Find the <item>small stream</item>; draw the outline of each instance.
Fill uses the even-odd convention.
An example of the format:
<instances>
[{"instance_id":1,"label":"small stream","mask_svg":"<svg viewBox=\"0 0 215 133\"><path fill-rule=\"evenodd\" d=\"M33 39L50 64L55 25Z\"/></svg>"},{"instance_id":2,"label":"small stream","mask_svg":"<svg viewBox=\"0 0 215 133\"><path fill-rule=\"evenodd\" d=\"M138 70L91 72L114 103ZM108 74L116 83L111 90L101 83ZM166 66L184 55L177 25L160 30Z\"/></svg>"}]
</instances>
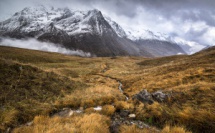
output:
<instances>
[{"instance_id":1,"label":"small stream","mask_svg":"<svg viewBox=\"0 0 215 133\"><path fill-rule=\"evenodd\" d=\"M125 95L126 99L126 101L130 99L129 98L124 92L122 89L122 83L119 81L118 80L119 86L118 88L122 94Z\"/></svg>"}]
</instances>

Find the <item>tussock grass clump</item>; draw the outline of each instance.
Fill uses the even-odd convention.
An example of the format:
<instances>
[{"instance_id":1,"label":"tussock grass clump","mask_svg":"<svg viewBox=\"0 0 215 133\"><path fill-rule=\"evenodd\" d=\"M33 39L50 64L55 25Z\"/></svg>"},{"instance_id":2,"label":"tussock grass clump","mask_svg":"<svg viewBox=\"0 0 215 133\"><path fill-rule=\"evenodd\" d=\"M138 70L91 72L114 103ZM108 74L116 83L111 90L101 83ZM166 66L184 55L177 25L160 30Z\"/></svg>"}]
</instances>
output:
<instances>
[{"instance_id":1,"label":"tussock grass clump","mask_svg":"<svg viewBox=\"0 0 215 133\"><path fill-rule=\"evenodd\" d=\"M111 116L114 114L115 110L116 110L114 106L110 105L106 105L102 107L102 111L100 112L104 115Z\"/></svg>"},{"instance_id":2,"label":"tussock grass clump","mask_svg":"<svg viewBox=\"0 0 215 133\"><path fill-rule=\"evenodd\" d=\"M119 90L103 85L98 85L98 86L87 88L84 90L75 90L74 92L70 94L65 96L61 101L56 101L56 106L67 106L76 107L80 107L80 106L85 108L92 107L99 105L110 104L114 102L115 101L124 99L124 97L120 92Z\"/></svg>"},{"instance_id":3,"label":"tussock grass clump","mask_svg":"<svg viewBox=\"0 0 215 133\"><path fill-rule=\"evenodd\" d=\"M116 109L119 110L128 110L132 111L134 109L134 105L133 104L126 101L116 101L115 104Z\"/></svg>"},{"instance_id":4,"label":"tussock grass clump","mask_svg":"<svg viewBox=\"0 0 215 133\"><path fill-rule=\"evenodd\" d=\"M36 116L33 121L33 125L29 126L25 126L18 128L17 128L12 132L17 133L38 133L42 132L53 133L58 133L62 132L67 133L75 132L80 133L101 133L101 132L105 133L109 133L109 128L108 126L110 122L109 118L108 118L105 116L98 114L93 113L93 114L86 115L80 116L73 116L69 118L53 117L51 118L47 116Z\"/></svg>"},{"instance_id":5,"label":"tussock grass clump","mask_svg":"<svg viewBox=\"0 0 215 133\"><path fill-rule=\"evenodd\" d=\"M18 118L17 120L19 113L19 111L14 108L9 108L11 109L6 109L3 111L2 109L0 112L0 124L1 122L0 128L0 132L2 129L2 131L6 130L6 127L9 126L18 124Z\"/></svg>"},{"instance_id":6,"label":"tussock grass clump","mask_svg":"<svg viewBox=\"0 0 215 133\"><path fill-rule=\"evenodd\" d=\"M175 126L171 127L167 125L162 129L161 133L192 133L188 131L185 129L186 128Z\"/></svg>"}]
</instances>

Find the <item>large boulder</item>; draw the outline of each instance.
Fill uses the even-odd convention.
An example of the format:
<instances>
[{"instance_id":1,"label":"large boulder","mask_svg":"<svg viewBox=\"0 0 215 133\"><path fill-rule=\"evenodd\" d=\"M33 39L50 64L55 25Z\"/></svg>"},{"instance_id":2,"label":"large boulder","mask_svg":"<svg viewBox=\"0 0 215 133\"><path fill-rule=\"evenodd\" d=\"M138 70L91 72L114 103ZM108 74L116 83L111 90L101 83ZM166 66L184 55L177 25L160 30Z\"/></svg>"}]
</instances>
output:
<instances>
[{"instance_id":1,"label":"large boulder","mask_svg":"<svg viewBox=\"0 0 215 133\"><path fill-rule=\"evenodd\" d=\"M150 93L145 89L139 92L139 93L134 95L133 98L134 99L136 99L142 102L142 103L146 103L151 105L151 103L152 105L154 101L160 102L164 102L168 97L168 95L163 93L161 90L157 91L153 93Z\"/></svg>"},{"instance_id":2,"label":"large boulder","mask_svg":"<svg viewBox=\"0 0 215 133\"><path fill-rule=\"evenodd\" d=\"M153 104L153 100L151 95L145 88L144 90L135 95L134 95L133 99L137 99L142 102L144 103Z\"/></svg>"},{"instance_id":3,"label":"large boulder","mask_svg":"<svg viewBox=\"0 0 215 133\"><path fill-rule=\"evenodd\" d=\"M163 93L160 89L159 91L157 91L153 93L152 92L152 96L154 100L159 102L163 102L167 99L168 95Z\"/></svg>"}]
</instances>

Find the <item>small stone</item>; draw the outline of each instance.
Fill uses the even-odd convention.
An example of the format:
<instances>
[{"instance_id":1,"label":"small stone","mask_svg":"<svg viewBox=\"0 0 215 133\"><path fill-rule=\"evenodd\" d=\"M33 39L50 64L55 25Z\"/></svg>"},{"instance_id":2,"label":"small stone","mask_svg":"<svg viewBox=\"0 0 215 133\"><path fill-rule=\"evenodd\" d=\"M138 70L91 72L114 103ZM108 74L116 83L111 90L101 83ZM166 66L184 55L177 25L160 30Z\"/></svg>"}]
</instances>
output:
<instances>
[{"instance_id":1,"label":"small stone","mask_svg":"<svg viewBox=\"0 0 215 133\"><path fill-rule=\"evenodd\" d=\"M72 116L74 112L71 110L70 110L68 114L68 116Z\"/></svg>"},{"instance_id":2,"label":"small stone","mask_svg":"<svg viewBox=\"0 0 215 133\"><path fill-rule=\"evenodd\" d=\"M93 108L95 109L93 110L97 111L101 111L102 110L102 106L98 106Z\"/></svg>"},{"instance_id":3,"label":"small stone","mask_svg":"<svg viewBox=\"0 0 215 133\"><path fill-rule=\"evenodd\" d=\"M26 123L26 126L31 126L33 123L33 121Z\"/></svg>"},{"instance_id":4,"label":"small stone","mask_svg":"<svg viewBox=\"0 0 215 133\"><path fill-rule=\"evenodd\" d=\"M63 110L53 115L56 116L64 117L68 117L72 115L73 115L73 110L72 110L69 108L63 108Z\"/></svg>"},{"instance_id":5,"label":"small stone","mask_svg":"<svg viewBox=\"0 0 215 133\"><path fill-rule=\"evenodd\" d=\"M85 109L82 107L80 107L79 110L83 111Z\"/></svg>"},{"instance_id":6,"label":"small stone","mask_svg":"<svg viewBox=\"0 0 215 133\"><path fill-rule=\"evenodd\" d=\"M137 116L134 114L129 114L129 118L135 118Z\"/></svg>"},{"instance_id":7,"label":"small stone","mask_svg":"<svg viewBox=\"0 0 215 133\"><path fill-rule=\"evenodd\" d=\"M83 112L84 111L79 109L74 111L76 112L74 113L78 113L79 114Z\"/></svg>"},{"instance_id":8,"label":"small stone","mask_svg":"<svg viewBox=\"0 0 215 133\"><path fill-rule=\"evenodd\" d=\"M153 102L151 94L145 89L145 90L140 91L139 93L133 96L133 99L136 99L142 102L143 103L153 104Z\"/></svg>"},{"instance_id":9,"label":"small stone","mask_svg":"<svg viewBox=\"0 0 215 133\"><path fill-rule=\"evenodd\" d=\"M11 132L11 128L10 127L8 128L7 129L6 133L10 133Z\"/></svg>"}]
</instances>

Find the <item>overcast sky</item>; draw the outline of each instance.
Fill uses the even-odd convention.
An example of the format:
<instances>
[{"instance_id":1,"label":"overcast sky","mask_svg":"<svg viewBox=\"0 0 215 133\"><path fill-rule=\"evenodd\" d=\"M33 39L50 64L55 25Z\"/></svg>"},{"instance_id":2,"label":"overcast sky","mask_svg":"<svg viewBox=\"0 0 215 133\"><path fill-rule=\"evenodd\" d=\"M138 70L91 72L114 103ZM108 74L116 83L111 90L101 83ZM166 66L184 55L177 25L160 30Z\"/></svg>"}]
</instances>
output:
<instances>
[{"instance_id":1,"label":"overcast sky","mask_svg":"<svg viewBox=\"0 0 215 133\"><path fill-rule=\"evenodd\" d=\"M18 11L22 10L24 7L36 5L40 4L45 5L50 5L56 7L68 7L74 9L86 10L95 8L101 11L110 17L118 23L124 28L130 28L138 30L146 29L154 32L158 32L165 33L173 37L177 40L186 42L192 45L215 45L215 0L0 0L0 20L2 21L8 18Z\"/></svg>"}]
</instances>

